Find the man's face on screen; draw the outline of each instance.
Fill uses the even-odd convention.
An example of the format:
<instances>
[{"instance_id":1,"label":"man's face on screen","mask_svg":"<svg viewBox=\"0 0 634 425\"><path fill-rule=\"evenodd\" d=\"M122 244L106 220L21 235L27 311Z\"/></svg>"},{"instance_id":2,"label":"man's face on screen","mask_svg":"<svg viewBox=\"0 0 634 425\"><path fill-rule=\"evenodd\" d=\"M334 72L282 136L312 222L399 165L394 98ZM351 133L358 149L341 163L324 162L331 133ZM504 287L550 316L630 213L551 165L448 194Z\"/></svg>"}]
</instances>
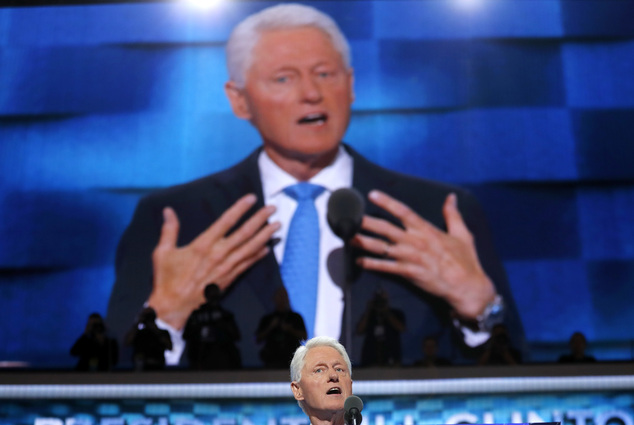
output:
<instances>
[{"instance_id":1,"label":"man's face on screen","mask_svg":"<svg viewBox=\"0 0 634 425\"><path fill-rule=\"evenodd\" d=\"M336 349L328 346L321 346L310 349L306 355L304 366L301 372L301 380L292 384L295 399L303 401L305 410L308 414L326 418L337 412L343 411L345 399L352 394L352 379L344 359Z\"/></svg>"},{"instance_id":2,"label":"man's face on screen","mask_svg":"<svg viewBox=\"0 0 634 425\"><path fill-rule=\"evenodd\" d=\"M250 121L259 130L265 148L274 161L283 166L285 160L300 160L323 157L334 153L347 128L350 117L350 107L353 100L352 72L346 68L340 54L333 46L329 36L312 26L292 29L266 31L261 36L252 53L252 64L248 71L245 86L231 103L237 115Z\"/></svg>"}]
</instances>

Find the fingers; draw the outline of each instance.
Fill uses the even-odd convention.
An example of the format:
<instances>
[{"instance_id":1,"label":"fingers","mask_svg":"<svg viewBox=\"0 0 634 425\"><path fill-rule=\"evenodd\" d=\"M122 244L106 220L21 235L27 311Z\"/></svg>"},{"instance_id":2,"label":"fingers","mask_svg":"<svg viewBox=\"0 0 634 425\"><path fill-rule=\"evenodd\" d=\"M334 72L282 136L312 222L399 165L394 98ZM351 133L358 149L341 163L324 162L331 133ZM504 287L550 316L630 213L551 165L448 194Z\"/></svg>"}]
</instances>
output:
<instances>
[{"instance_id":1,"label":"fingers","mask_svg":"<svg viewBox=\"0 0 634 425\"><path fill-rule=\"evenodd\" d=\"M359 234L356 234L352 241L354 245L377 256L381 258L392 258L396 254L395 249L395 245L393 245L389 242L380 239Z\"/></svg>"},{"instance_id":2,"label":"fingers","mask_svg":"<svg viewBox=\"0 0 634 425\"><path fill-rule=\"evenodd\" d=\"M369 199L378 206L389 212L401 221L405 229L384 219L375 218L367 215L363 217L362 226L363 230L367 231L376 235L380 235L383 238L370 237L358 234L353 239L353 243L357 246L380 257L393 259L399 256L398 245L407 240L413 238L407 233L421 226L425 226L425 222L407 206L401 202L380 191L374 190L369 193ZM367 265L383 264L387 261L372 259ZM422 240L416 243L424 243ZM428 225L430 228L434 226Z\"/></svg>"},{"instance_id":3,"label":"fingers","mask_svg":"<svg viewBox=\"0 0 634 425\"><path fill-rule=\"evenodd\" d=\"M424 244L420 243L415 246L407 243L395 244L379 239L363 235L357 235L353 241L354 245L366 251L376 255L376 257L363 256L358 259L359 265L367 269L396 274L404 276L412 272L410 265L415 265L424 269L434 269L434 260L426 250L421 248Z\"/></svg>"},{"instance_id":4,"label":"fingers","mask_svg":"<svg viewBox=\"0 0 634 425\"><path fill-rule=\"evenodd\" d=\"M372 190L369 195L369 199L378 206L382 208L400 220L402 227L383 219L368 216L364 216L362 224L362 229L383 237L396 247L402 244L411 245L419 249L426 249L442 236L443 232L432 224L425 220L409 207L405 204L378 190ZM379 255L383 253L385 249L384 245L379 247L375 244L370 244L366 238L366 242L363 247L374 253ZM361 242L362 238L358 238L357 242ZM391 247L389 251L395 251Z\"/></svg>"},{"instance_id":5,"label":"fingers","mask_svg":"<svg viewBox=\"0 0 634 425\"><path fill-rule=\"evenodd\" d=\"M228 274L223 278L217 280L219 280L218 284L221 290L225 290L237 277L248 269L254 264L258 261L263 258L269 253L270 249L267 245L258 250L252 255L249 257L244 259L236 264L230 269Z\"/></svg>"},{"instance_id":6,"label":"fingers","mask_svg":"<svg viewBox=\"0 0 634 425\"><path fill-rule=\"evenodd\" d=\"M237 229L228 236L224 236L228 230L225 223L237 222L241 215L233 220L227 220L220 226L219 221L234 214L243 214L247 211L239 207L240 200L221 217L192 244L197 244L197 249L206 258L200 263L205 265L199 269L197 281L215 281L223 291L243 272L269 253L270 249L267 244L274 234L280 227L280 222L268 223L266 222L275 211L275 206L265 206L259 210ZM218 229L227 230L221 233Z\"/></svg>"},{"instance_id":7,"label":"fingers","mask_svg":"<svg viewBox=\"0 0 634 425\"><path fill-rule=\"evenodd\" d=\"M465 242L471 243L474 241L471 233L467 227L457 206L457 197L455 193L452 193L447 196L443 206L443 213L449 234Z\"/></svg>"},{"instance_id":8,"label":"fingers","mask_svg":"<svg viewBox=\"0 0 634 425\"><path fill-rule=\"evenodd\" d=\"M356 264L365 269L400 276L411 281L412 283L417 284L417 281L426 279L429 275L429 273L424 266L413 262L396 260L385 258L359 257Z\"/></svg>"},{"instance_id":9,"label":"fingers","mask_svg":"<svg viewBox=\"0 0 634 425\"><path fill-rule=\"evenodd\" d=\"M417 233L429 236L439 236L442 232L436 227L422 218L408 206L386 194L377 190L372 190L369 195L369 199L378 206L386 210L399 219L406 229L415 229ZM445 200L442 208L447 228L447 233L465 242L472 242L472 235L467 227L457 206L457 197L455 193L450 193ZM394 242L404 235L395 226L384 220L380 220L375 218L364 218L363 227L364 229L384 236Z\"/></svg>"},{"instance_id":10,"label":"fingers","mask_svg":"<svg viewBox=\"0 0 634 425\"><path fill-rule=\"evenodd\" d=\"M227 210L204 232L197 238L197 243L207 246L214 244L217 240L225 236L226 234L257 201L257 197L253 194L247 194L239 199Z\"/></svg>"},{"instance_id":11,"label":"fingers","mask_svg":"<svg viewBox=\"0 0 634 425\"><path fill-rule=\"evenodd\" d=\"M378 190L373 190L369 193L368 197L373 203L387 211L399 219L405 228L412 227L422 227L420 226L435 227L424 220L415 212L405 204Z\"/></svg>"},{"instance_id":12,"label":"fingers","mask_svg":"<svg viewBox=\"0 0 634 425\"><path fill-rule=\"evenodd\" d=\"M273 235L280 227L280 223L277 222L268 224L260 229L254 236L249 233L244 233L245 239L235 239L239 242L230 242L220 250L224 253L224 259L219 266L217 272L223 275L231 276L231 281L257 261L265 256L269 252L270 248L266 245ZM236 233L243 231L242 227ZM233 247L227 250L229 244Z\"/></svg>"},{"instance_id":13,"label":"fingers","mask_svg":"<svg viewBox=\"0 0 634 425\"><path fill-rule=\"evenodd\" d=\"M390 241L394 242L400 239L404 235L404 230L397 226L391 223L386 220L373 217L369 216L364 216L362 220L362 228L367 231L376 234L381 235Z\"/></svg>"},{"instance_id":14,"label":"fingers","mask_svg":"<svg viewBox=\"0 0 634 425\"><path fill-rule=\"evenodd\" d=\"M458 313L467 317L474 317L481 312L483 304L494 290L493 285L483 271L478 259L473 236L467 227L457 205L457 196L453 193L449 194L442 205L442 212L448 232L443 231L420 216L406 205L382 192L372 191L369 197L372 202L384 209L401 221L402 227L378 218L364 217L362 228L379 236L356 235L353 240L356 246L379 257L365 256L358 258L359 265L365 269L388 273L403 277L424 291L446 299Z\"/></svg>"},{"instance_id":15,"label":"fingers","mask_svg":"<svg viewBox=\"0 0 634 425\"><path fill-rule=\"evenodd\" d=\"M170 207L163 208L163 215L164 221L161 230L159 242L157 246L157 251L168 251L176 246L180 225L178 218L174 210Z\"/></svg>"},{"instance_id":16,"label":"fingers","mask_svg":"<svg viewBox=\"0 0 634 425\"><path fill-rule=\"evenodd\" d=\"M268 226L264 226L268 219L276 210L274 206L267 206L259 210L235 231L230 235L226 239L224 246L226 250L230 251L241 245L247 241L251 242L251 240L257 233L259 237L253 239L260 242L257 244L261 246L267 242L268 238L262 235L263 230L265 234L270 233L269 238L273 232L279 228L279 223L274 223L277 228L273 229L270 228L272 224ZM268 230L264 228L269 227Z\"/></svg>"}]
</instances>

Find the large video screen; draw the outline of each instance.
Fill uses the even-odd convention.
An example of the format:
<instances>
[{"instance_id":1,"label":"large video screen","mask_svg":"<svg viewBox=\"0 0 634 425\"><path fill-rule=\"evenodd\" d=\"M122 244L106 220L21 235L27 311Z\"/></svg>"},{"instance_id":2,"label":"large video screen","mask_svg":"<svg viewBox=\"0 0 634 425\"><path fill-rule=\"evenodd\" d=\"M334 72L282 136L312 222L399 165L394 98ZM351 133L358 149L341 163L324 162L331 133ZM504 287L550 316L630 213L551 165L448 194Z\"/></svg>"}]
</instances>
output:
<instances>
[{"instance_id":1,"label":"large video screen","mask_svg":"<svg viewBox=\"0 0 634 425\"><path fill-rule=\"evenodd\" d=\"M588 352L601 361L633 359L634 298L634 60L634 3L620 0L394 0L356 1L304 1L332 16L350 41L355 97L345 142L370 160L391 170L464 187L478 198L487 217L497 250L508 276L511 292L527 341L523 362L551 362L567 351L570 334L581 330L588 339ZM206 176L236 163L262 144L252 125L234 116L223 89L226 80L225 44L233 27L246 16L276 2L226 0L204 8L182 1L0 7L0 308L5 319L0 326L0 360L3 364L42 368L72 368L77 360L68 353L94 311L105 316L115 280L114 268L116 247L140 199L153 191ZM413 365L420 358L425 326L406 310L407 328L401 337L404 365ZM244 366L258 367L258 351L242 350ZM253 343L252 331L242 329L242 344ZM398 294L389 300L396 307L408 300ZM249 314L249 302L234 315ZM362 336L356 335L354 347L361 347Z\"/></svg>"}]
</instances>

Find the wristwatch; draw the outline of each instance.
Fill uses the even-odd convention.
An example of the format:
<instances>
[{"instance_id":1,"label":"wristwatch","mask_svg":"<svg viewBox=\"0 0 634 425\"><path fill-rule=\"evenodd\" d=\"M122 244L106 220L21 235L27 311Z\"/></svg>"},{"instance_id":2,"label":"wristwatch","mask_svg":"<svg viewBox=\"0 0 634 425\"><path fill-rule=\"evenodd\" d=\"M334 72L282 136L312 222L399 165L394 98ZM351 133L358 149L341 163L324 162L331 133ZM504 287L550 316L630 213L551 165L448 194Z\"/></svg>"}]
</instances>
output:
<instances>
[{"instance_id":1,"label":"wristwatch","mask_svg":"<svg viewBox=\"0 0 634 425\"><path fill-rule=\"evenodd\" d=\"M504 318L505 308L503 297L496 294L495 298L486 306L482 314L476 317L478 330L482 332L491 332L494 326L503 322Z\"/></svg>"}]
</instances>

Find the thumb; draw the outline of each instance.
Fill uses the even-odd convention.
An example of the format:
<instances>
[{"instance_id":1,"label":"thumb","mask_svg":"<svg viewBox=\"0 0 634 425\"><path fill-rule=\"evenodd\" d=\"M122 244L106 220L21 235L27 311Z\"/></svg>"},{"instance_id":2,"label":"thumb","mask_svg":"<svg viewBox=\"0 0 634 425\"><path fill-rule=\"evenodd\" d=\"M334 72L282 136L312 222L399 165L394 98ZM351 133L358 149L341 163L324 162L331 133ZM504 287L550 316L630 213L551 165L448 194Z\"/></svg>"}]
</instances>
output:
<instances>
[{"instance_id":1,"label":"thumb","mask_svg":"<svg viewBox=\"0 0 634 425\"><path fill-rule=\"evenodd\" d=\"M164 221L161 230L160 238L157 247L158 250L170 250L176 247L180 224L177 216L174 210L170 207L165 207L163 210L163 215Z\"/></svg>"},{"instance_id":2,"label":"thumb","mask_svg":"<svg viewBox=\"0 0 634 425\"><path fill-rule=\"evenodd\" d=\"M447 197L443 206L443 213L449 234L457 238L466 242L472 243L472 236L463 219L461 214L458 209L457 201L457 197L455 193L451 193Z\"/></svg>"}]
</instances>

